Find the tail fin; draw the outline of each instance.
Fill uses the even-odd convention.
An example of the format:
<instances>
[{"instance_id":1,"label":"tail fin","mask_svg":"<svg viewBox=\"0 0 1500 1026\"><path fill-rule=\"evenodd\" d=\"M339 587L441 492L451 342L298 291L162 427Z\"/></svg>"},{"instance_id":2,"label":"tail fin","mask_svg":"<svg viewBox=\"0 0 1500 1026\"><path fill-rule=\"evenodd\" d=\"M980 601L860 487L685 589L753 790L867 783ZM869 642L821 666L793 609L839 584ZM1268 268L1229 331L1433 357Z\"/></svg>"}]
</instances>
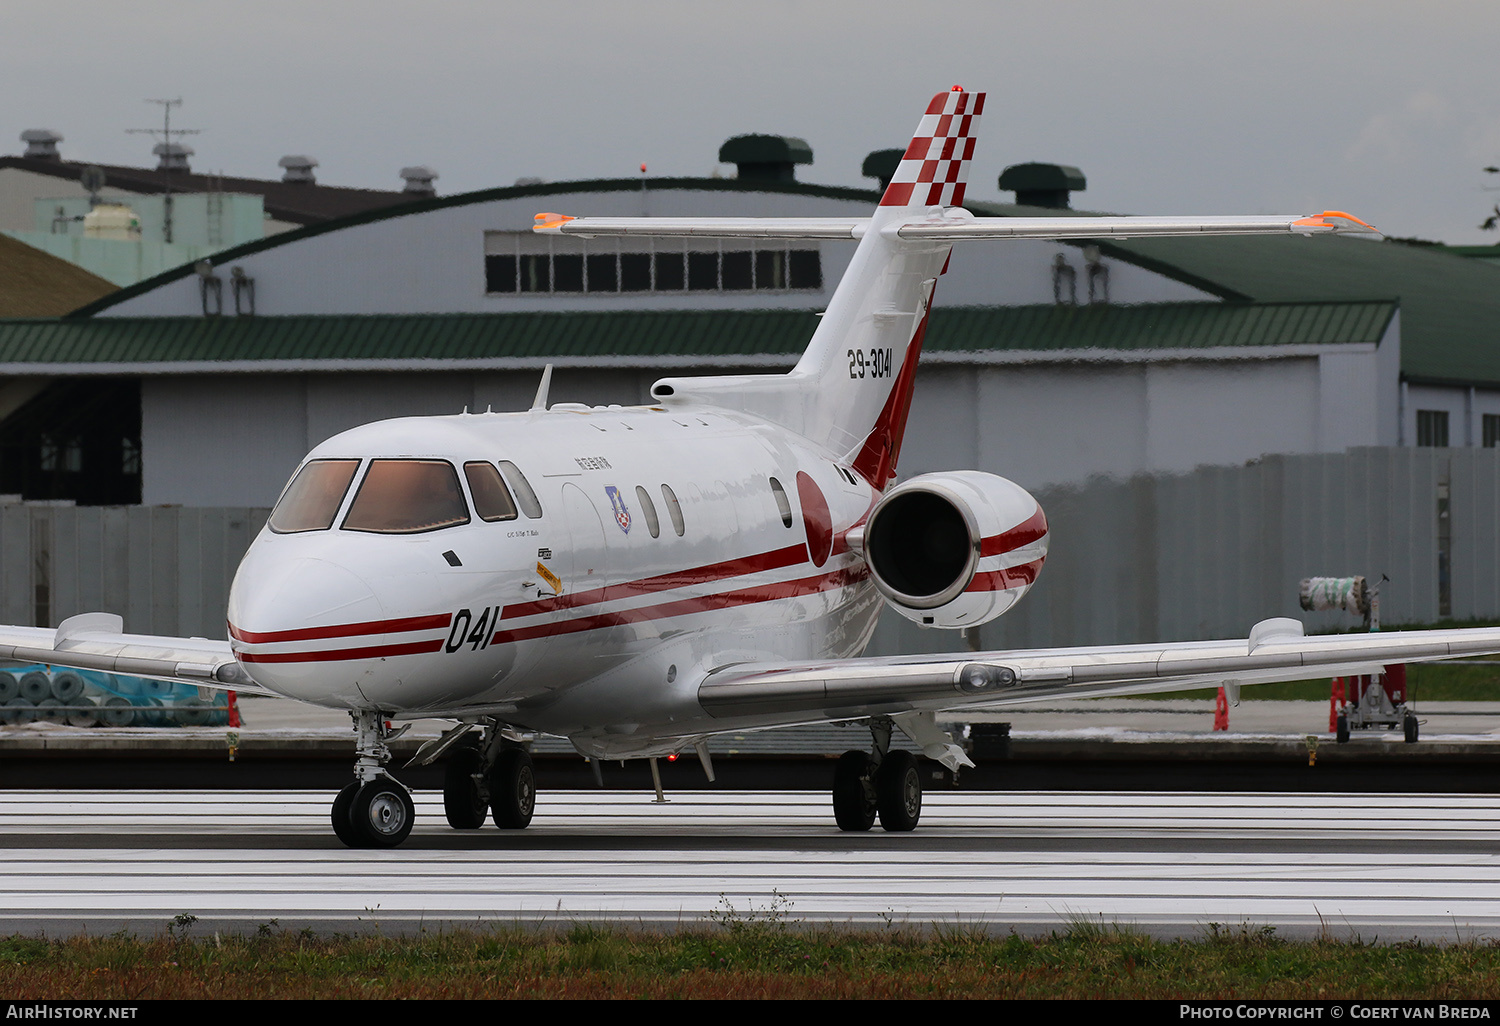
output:
<instances>
[{"instance_id":1,"label":"tail fin","mask_svg":"<svg viewBox=\"0 0 1500 1026\"><path fill-rule=\"evenodd\" d=\"M963 201L969 166L974 150L978 121L983 111L985 93L966 93L956 86L950 92L938 94L933 98L881 200L881 207L960 206Z\"/></svg>"},{"instance_id":2,"label":"tail fin","mask_svg":"<svg viewBox=\"0 0 1500 1026\"><path fill-rule=\"evenodd\" d=\"M792 376L804 380L815 395L802 433L842 453L877 488L884 488L894 473L906 426L914 378L936 281L945 267L951 246L947 243L921 245L897 237L892 229L926 212L936 215L962 201L985 94L954 90L933 96L837 291Z\"/></svg>"},{"instance_id":3,"label":"tail fin","mask_svg":"<svg viewBox=\"0 0 1500 1026\"><path fill-rule=\"evenodd\" d=\"M1271 234L1376 233L1372 226L1335 210L1312 216L977 218L961 208L985 95L955 88L932 98L872 218L578 218L538 213L536 231L585 237L639 235L765 238L859 239L857 250L803 355L791 373L658 379L651 395L663 403L702 403L743 410L785 426L843 457L882 490L893 476L906 427L915 373L937 277L944 271L952 242L965 239L1056 239Z\"/></svg>"},{"instance_id":4,"label":"tail fin","mask_svg":"<svg viewBox=\"0 0 1500 1026\"><path fill-rule=\"evenodd\" d=\"M884 488L893 476L907 421L915 372L936 279L943 272L951 246L950 241L901 239L894 229L927 216L938 218L945 207L962 201L985 94L954 89L933 97L869 224L840 228L861 240L802 358L788 375L749 375L708 378L665 378L654 384L653 395L662 400L705 401L755 412L785 425L842 456L878 488Z\"/></svg>"}]
</instances>

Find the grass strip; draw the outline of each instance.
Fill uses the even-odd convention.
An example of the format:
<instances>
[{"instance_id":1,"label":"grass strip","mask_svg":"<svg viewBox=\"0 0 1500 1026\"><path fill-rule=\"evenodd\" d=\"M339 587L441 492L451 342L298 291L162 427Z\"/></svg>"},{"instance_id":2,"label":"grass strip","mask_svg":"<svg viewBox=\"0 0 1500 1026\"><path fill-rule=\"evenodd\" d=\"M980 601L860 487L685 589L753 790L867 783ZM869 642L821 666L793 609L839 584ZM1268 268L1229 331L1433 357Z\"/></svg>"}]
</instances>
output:
<instances>
[{"instance_id":1,"label":"grass strip","mask_svg":"<svg viewBox=\"0 0 1500 1026\"><path fill-rule=\"evenodd\" d=\"M1500 945L1476 942L1384 944L1359 940L1286 941L1269 928L1211 926L1198 940L1156 940L1125 927L1082 922L1042 937L1001 936L960 928L857 930L810 927L780 919L735 917L731 911L714 925L668 933L579 924L563 930L512 928L431 932L406 937L331 935L282 930L273 920L252 936L189 935L184 915L166 934L144 939L129 935L43 939L14 936L0 942L0 991L12 1000L297 999L686 998L1367 999L1500 998Z\"/></svg>"}]
</instances>

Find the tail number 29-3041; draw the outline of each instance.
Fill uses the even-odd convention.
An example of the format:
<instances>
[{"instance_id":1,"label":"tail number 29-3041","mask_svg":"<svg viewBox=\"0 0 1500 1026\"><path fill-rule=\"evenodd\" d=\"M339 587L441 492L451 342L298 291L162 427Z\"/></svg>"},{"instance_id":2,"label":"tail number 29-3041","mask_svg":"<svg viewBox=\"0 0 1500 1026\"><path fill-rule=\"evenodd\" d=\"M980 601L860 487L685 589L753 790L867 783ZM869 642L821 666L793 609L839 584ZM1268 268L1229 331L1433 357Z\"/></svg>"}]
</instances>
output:
<instances>
[{"instance_id":1,"label":"tail number 29-3041","mask_svg":"<svg viewBox=\"0 0 1500 1026\"><path fill-rule=\"evenodd\" d=\"M867 351L860 349L849 349L847 353L849 361L849 375L851 379L863 379L867 377L876 379L889 377L892 373L892 348L873 348Z\"/></svg>"}]
</instances>

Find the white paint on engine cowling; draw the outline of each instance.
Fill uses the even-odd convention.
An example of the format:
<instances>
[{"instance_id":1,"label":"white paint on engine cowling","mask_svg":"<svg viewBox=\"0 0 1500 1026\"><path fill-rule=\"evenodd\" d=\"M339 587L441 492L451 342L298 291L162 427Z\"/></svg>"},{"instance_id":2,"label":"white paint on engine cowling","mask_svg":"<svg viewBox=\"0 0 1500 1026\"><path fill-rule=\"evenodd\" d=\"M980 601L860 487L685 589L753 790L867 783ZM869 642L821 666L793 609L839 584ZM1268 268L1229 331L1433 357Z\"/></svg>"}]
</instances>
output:
<instances>
[{"instance_id":1,"label":"white paint on engine cowling","mask_svg":"<svg viewBox=\"0 0 1500 1026\"><path fill-rule=\"evenodd\" d=\"M868 562L875 584L890 605L907 618L924 626L954 629L980 625L1008 611L1033 584L1047 553L1048 535L1045 517L1037 501L1025 489L1006 479L974 470L924 474L896 486L877 503L862 528L846 536L851 546Z\"/></svg>"}]
</instances>

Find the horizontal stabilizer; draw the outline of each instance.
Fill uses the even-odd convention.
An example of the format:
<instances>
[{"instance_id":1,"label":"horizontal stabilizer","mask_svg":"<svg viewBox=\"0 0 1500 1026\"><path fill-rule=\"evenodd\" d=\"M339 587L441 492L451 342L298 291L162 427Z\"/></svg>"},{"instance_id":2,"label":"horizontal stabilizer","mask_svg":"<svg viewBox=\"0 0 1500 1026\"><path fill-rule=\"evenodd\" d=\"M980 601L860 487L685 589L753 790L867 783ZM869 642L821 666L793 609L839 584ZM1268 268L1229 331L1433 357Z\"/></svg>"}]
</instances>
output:
<instances>
[{"instance_id":1,"label":"horizontal stabilizer","mask_svg":"<svg viewBox=\"0 0 1500 1026\"><path fill-rule=\"evenodd\" d=\"M976 217L958 207L934 216L886 224L882 233L903 240L936 243L991 239L1031 239L1048 240L1167 237L1175 236L1352 234L1378 236L1376 228L1350 215L1332 211L1316 215L1286 215L1183 217L1122 216L1114 217ZM536 215L535 232L586 237L642 236L669 237L817 239L860 239L870 227L870 218L671 218L573 217L546 213Z\"/></svg>"},{"instance_id":2,"label":"horizontal stabilizer","mask_svg":"<svg viewBox=\"0 0 1500 1026\"><path fill-rule=\"evenodd\" d=\"M1293 215L1197 217L1185 216L1162 217L1140 216L1100 217L965 217L963 211L948 211L948 215L894 226L894 233L902 239L951 242L982 239L1054 239L1133 238L1183 236L1290 234L1348 234L1379 235L1375 228L1347 214L1331 212L1311 216Z\"/></svg>"},{"instance_id":3,"label":"horizontal stabilizer","mask_svg":"<svg viewBox=\"0 0 1500 1026\"><path fill-rule=\"evenodd\" d=\"M572 217L557 214L543 213L536 215L534 229L537 233L591 237L635 236L754 238L799 238L856 239L862 236L871 218L761 218L727 217L722 218Z\"/></svg>"}]
</instances>

